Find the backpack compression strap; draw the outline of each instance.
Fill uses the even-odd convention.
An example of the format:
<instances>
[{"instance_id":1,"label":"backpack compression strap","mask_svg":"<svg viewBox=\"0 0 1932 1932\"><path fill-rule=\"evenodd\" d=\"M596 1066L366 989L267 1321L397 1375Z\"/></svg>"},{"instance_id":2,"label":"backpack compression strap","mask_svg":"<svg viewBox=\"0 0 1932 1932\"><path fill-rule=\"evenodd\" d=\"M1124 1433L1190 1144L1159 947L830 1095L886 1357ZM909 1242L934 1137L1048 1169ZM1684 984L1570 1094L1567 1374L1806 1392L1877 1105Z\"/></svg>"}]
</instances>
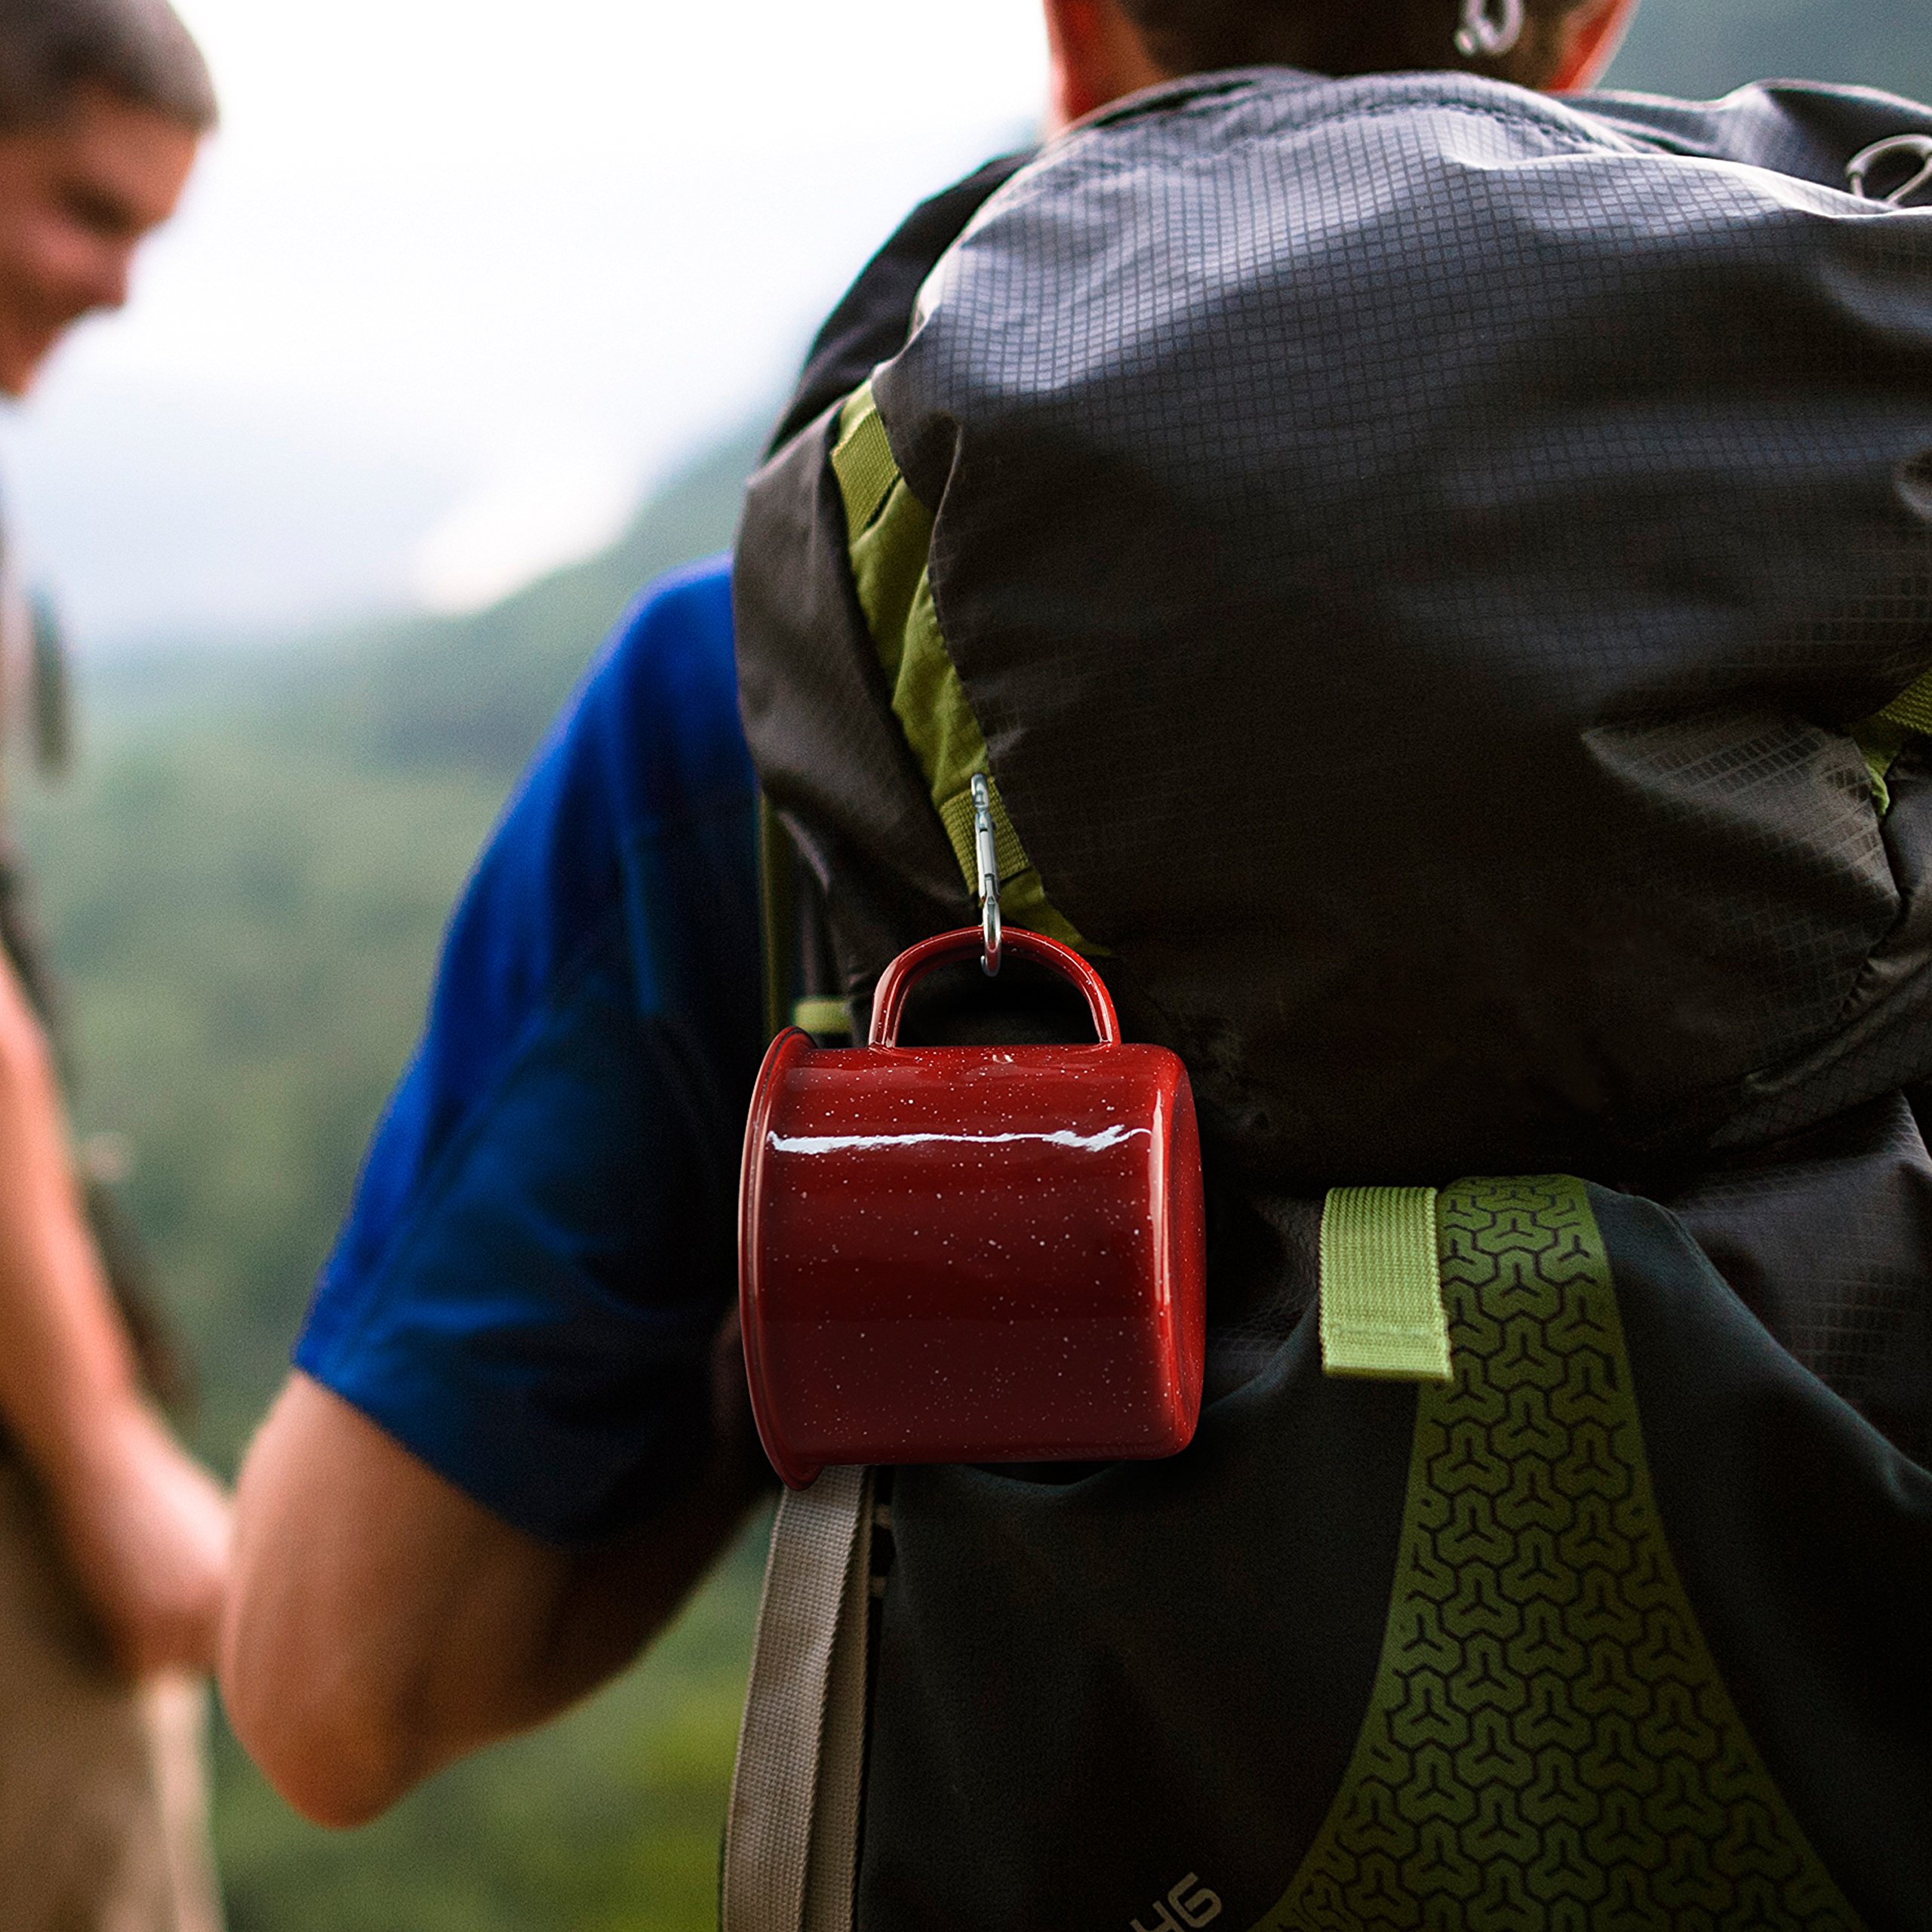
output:
<instances>
[{"instance_id":1,"label":"backpack compression strap","mask_svg":"<svg viewBox=\"0 0 1932 1932\"><path fill-rule=\"evenodd\" d=\"M1444 1300L1438 1251L1435 1189L1380 1187L1333 1190L1326 1198L1321 1232L1320 1330L1324 1369L1330 1376L1447 1383L1453 1380L1448 1321Z\"/></svg>"},{"instance_id":2,"label":"backpack compression strap","mask_svg":"<svg viewBox=\"0 0 1932 1932\"><path fill-rule=\"evenodd\" d=\"M720 1932L852 1932L865 1732L875 1480L870 1469L826 1469L809 1490L785 1493L774 1530L727 1819L721 1886Z\"/></svg>"}]
</instances>

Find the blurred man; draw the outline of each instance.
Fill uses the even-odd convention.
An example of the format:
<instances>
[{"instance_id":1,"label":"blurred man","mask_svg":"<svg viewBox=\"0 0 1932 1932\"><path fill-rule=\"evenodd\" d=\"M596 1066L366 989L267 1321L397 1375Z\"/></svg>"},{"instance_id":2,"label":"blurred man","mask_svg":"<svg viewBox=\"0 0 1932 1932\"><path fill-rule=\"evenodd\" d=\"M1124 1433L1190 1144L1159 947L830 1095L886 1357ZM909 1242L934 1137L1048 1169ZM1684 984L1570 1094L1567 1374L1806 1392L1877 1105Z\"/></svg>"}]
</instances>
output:
<instances>
[{"instance_id":1,"label":"blurred man","mask_svg":"<svg viewBox=\"0 0 1932 1932\"><path fill-rule=\"evenodd\" d=\"M214 1481L177 1444L157 1414L84 1213L45 1015L44 977L18 910L17 869L8 859L0 967L0 1932L113 1926L131 1932L204 1932L218 1917L205 1840L196 1678L210 1665L227 1561L227 1503ZM216 107L202 57L164 0L0 0L0 391L22 398L63 335L86 315L122 306L138 244L174 211Z\"/></svg>"}]
</instances>

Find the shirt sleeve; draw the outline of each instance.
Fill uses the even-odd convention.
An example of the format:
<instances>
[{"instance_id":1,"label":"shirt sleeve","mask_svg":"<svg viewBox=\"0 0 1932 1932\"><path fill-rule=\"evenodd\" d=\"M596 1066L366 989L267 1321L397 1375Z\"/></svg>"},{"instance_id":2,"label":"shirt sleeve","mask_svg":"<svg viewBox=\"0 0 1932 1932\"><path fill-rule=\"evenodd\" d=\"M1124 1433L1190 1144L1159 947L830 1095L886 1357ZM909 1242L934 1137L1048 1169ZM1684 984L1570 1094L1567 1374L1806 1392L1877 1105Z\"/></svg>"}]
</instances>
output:
<instances>
[{"instance_id":1,"label":"shirt sleeve","mask_svg":"<svg viewBox=\"0 0 1932 1932\"><path fill-rule=\"evenodd\" d=\"M735 1289L735 1195L742 1127L761 1048L754 780L737 715L728 566L722 560L664 580L645 595L595 665L518 789L479 861L448 932L425 1035L373 1139L348 1220L321 1275L294 1361L494 1513L546 1541L582 1544L636 1525L677 1498L702 1466L709 1444L710 1340Z\"/></svg>"}]
</instances>

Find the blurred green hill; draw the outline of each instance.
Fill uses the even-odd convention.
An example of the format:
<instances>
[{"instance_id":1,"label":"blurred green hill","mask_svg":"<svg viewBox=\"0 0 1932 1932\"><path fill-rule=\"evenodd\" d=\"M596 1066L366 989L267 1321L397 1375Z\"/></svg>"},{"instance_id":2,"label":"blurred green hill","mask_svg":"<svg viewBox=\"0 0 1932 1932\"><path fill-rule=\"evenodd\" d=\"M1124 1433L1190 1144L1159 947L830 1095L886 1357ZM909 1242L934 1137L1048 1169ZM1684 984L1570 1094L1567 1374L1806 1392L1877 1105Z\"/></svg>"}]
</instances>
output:
<instances>
[{"instance_id":1,"label":"blurred green hill","mask_svg":"<svg viewBox=\"0 0 1932 1932\"><path fill-rule=\"evenodd\" d=\"M731 438L662 491L614 549L474 617L374 626L254 656L175 652L97 672L87 685L86 756L77 778L51 796L27 787L19 803L59 954L72 983L84 1069L81 1126L125 1136L137 1158L128 1191L206 1373L202 1447L226 1467L281 1376L311 1281L351 1189L361 1146L417 1033L441 922L509 784L601 637L641 586L662 569L725 546L756 438ZM727 1568L650 1664L561 1727L451 1773L368 1833L334 1841L297 1824L224 1744L217 1822L237 1932L691 1932L712 1924L716 1844L757 1572L750 1548ZM1804 73L1932 95L1932 14L1925 0L1650 0L1615 81L1679 94L1715 93L1761 73Z\"/></svg>"}]
</instances>

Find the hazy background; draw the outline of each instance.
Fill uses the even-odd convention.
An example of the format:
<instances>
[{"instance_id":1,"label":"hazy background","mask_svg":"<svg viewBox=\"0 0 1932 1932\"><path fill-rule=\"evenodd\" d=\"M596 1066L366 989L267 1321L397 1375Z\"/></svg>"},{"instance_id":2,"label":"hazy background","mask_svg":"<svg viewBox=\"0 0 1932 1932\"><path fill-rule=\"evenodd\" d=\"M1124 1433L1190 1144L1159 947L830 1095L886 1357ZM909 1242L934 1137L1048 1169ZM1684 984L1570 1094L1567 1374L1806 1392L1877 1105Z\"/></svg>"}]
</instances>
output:
<instances>
[{"instance_id":1,"label":"hazy background","mask_svg":"<svg viewBox=\"0 0 1932 1932\"><path fill-rule=\"evenodd\" d=\"M916 191L941 184L1026 128L1042 91L1043 40L1029 0L752 0L711 6L647 0L182 0L222 85L226 120L180 219L149 256L133 310L75 343L5 451L18 522L85 639L105 651L170 635L257 637L312 620L413 602L466 609L609 540L669 465L778 390L798 343Z\"/></svg>"},{"instance_id":2,"label":"hazy background","mask_svg":"<svg viewBox=\"0 0 1932 1932\"><path fill-rule=\"evenodd\" d=\"M601 635L653 572L724 545L755 441L820 314L912 200L1025 134L1044 76L1032 0L752 0L728 9L627 0L183 0L219 70L228 122L181 222L151 256L132 312L86 331L25 415L0 427L0 475L41 578L57 590L85 656L84 758L63 789L16 788L79 1024L83 1128L125 1135L135 1159L129 1190L206 1373L201 1446L228 1466L275 1381L372 1121L417 1029L441 918L507 786ZM716 1847L758 1559L748 1547L651 1663L563 1727L450 1774L369 1833L334 1840L296 1823L223 1741L217 1823L237 1932L691 1932L712 1924ZM1651 0L1616 78L1621 85L1705 94L1774 72L1859 81L1932 96L1932 13L1925 0Z\"/></svg>"}]
</instances>

